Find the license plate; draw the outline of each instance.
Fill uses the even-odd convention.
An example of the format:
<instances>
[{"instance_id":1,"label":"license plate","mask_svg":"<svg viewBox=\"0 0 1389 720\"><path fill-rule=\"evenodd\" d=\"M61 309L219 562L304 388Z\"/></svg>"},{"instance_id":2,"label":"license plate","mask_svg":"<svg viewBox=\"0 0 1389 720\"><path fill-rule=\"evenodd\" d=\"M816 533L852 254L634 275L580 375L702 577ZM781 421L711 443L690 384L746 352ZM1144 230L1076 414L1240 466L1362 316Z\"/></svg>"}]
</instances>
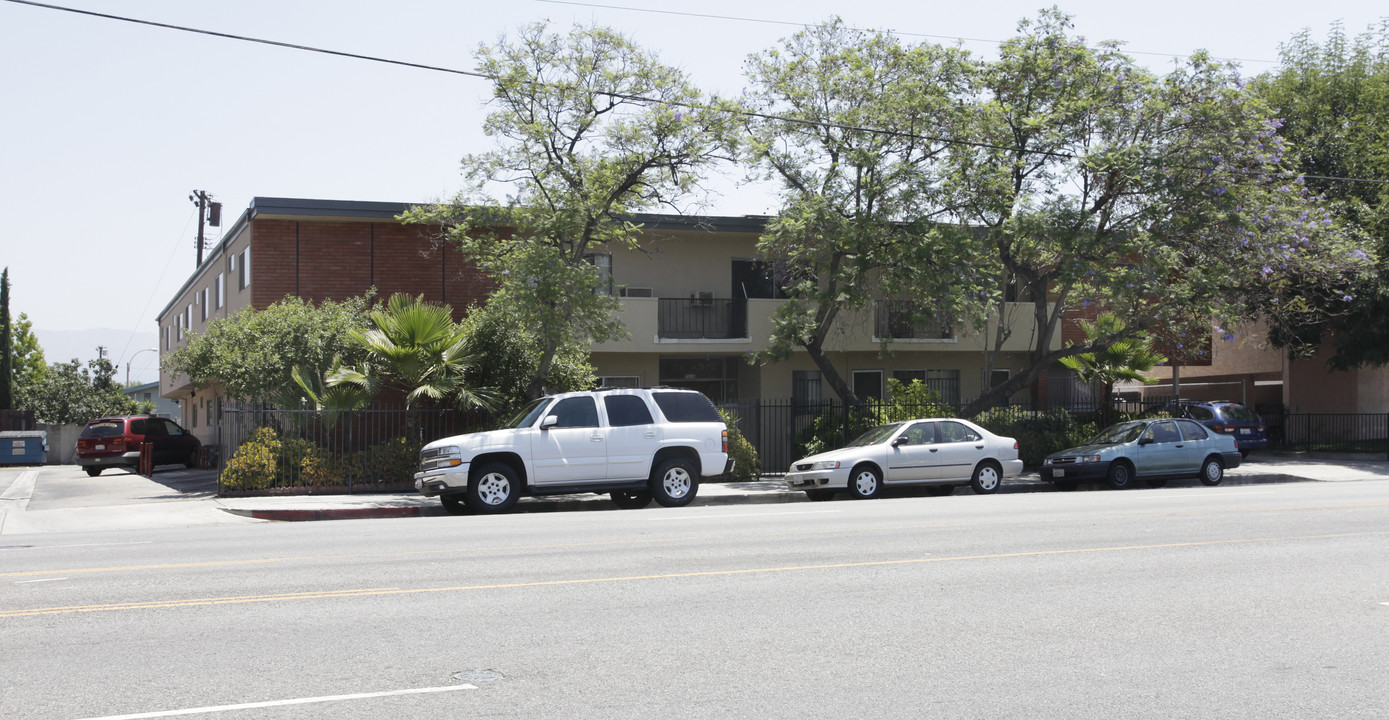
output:
<instances>
[{"instance_id":1,"label":"license plate","mask_svg":"<svg viewBox=\"0 0 1389 720\"><path fill-rule=\"evenodd\" d=\"M106 449L106 445L102 445L98 444L100 445L95 445L94 448L96 450L102 450Z\"/></svg>"},{"instance_id":2,"label":"license plate","mask_svg":"<svg viewBox=\"0 0 1389 720\"><path fill-rule=\"evenodd\" d=\"M1243 428L1245 429L1240 429L1240 434L1245 435L1251 434L1251 430L1247 428Z\"/></svg>"},{"instance_id":3,"label":"license plate","mask_svg":"<svg viewBox=\"0 0 1389 720\"><path fill-rule=\"evenodd\" d=\"M1065 469L1053 469L1052 473L1054 477L1065 477Z\"/></svg>"},{"instance_id":4,"label":"license plate","mask_svg":"<svg viewBox=\"0 0 1389 720\"><path fill-rule=\"evenodd\" d=\"M12 455L21 455L25 454L25 449L17 447L12 449Z\"/></svg>"}]
</instances>

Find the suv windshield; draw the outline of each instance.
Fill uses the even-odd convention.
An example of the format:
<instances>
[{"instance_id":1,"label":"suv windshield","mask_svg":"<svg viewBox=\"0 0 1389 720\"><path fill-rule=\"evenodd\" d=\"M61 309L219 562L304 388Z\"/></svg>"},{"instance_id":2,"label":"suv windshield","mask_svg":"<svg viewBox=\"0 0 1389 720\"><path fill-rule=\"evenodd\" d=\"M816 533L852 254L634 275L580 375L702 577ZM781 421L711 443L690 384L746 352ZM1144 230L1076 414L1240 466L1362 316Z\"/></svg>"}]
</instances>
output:
<instances>
[{"instance_id":1,"label":"suv windshield","mask_svg":"<svg viewBox=\"0 0 1389 720\"><path fill-rule=\"evenodd\" d=\"M1126 422L1113 425L1093 437L1088 444L1104 444L1125 443L1134 441L1147 425L1141 422Z\"/></svg>"},{"instance_id":2,"label":"suv windshield","mask_svg":"<svg viewBox=\"0 0 1389 720\"><path fill-rule=\"evenodd\" d=\"M544 397L533 401L502 425L503 430L533 426L539 418L540 414L553 398Z\"/></svg>"},{"instance_id":3,"label":"suv windshield","mask_svg":"<svg viewBox=\"0 0 1389 720\"><path fill-rule=\"evenodd\" d=\"M653 392L652 397L668 421L673 423L702 422L723 423L722 419L711 401L700 392Z\"/></svg>"},{"instance_id":4,"label":"suv windshield","mask_svg":"<svg viewBox=\"0 0 1389 720\"><path fill-rule=\"evenodd\" d=\"M895 433L902 423L894 423L873 428L864 433L844 447L859 447L877 444L884 442Z\"/></svg>"},{"instance_id":5,"label":"suv windshield","mask_svg":"<svg viewBox=\"0 0 1389 720\"><path fill-rule=\"evenodd\" d=\"M1224 406L1219 408L1220 414L1227 420L1237 422L1259 422L1260 418L1253 410L1246 406L1233 404Z\"/></svg>"}]
</instances>

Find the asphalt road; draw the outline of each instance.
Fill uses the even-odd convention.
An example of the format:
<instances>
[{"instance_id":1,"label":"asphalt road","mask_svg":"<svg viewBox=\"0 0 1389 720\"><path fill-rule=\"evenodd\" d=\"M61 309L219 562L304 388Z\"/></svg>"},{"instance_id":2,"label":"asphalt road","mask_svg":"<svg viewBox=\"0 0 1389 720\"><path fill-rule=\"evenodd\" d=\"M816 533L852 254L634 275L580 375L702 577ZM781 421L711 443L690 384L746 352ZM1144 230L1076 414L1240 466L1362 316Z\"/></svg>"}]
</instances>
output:
<instances>
[{"instance_id":1,"label":"asphalt road","mask_svg":"<svg viewBox=\"0 0 1389 720\"><path fill-rule=\"evenodd\" d=\"M33 719L185 716L231 718L521 717L644 718L662 717L1225 718L1389 718L1389 480L1107 492L1051 493L528 515L232 525L0 537L0 717Z\"/></svg>"}]
</instances>

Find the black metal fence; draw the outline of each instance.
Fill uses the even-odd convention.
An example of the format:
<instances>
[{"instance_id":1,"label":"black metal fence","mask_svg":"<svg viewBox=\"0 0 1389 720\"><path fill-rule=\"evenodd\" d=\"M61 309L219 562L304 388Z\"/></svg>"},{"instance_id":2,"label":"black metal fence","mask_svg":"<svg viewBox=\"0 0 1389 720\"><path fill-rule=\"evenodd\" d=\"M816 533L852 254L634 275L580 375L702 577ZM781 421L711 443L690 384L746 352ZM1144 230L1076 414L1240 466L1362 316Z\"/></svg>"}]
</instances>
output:
<instances>
[{"instance_id":1,"label":"black metal fence","mask_svg":"<svg viewBox=\"0 0 1389 720\"><path fill-rule=\"evenodd\" d=\"M478 411L381 409L340 412L291 411L235 408L226 410L219 434L220 464L219 490L224 494L281 492L376 492L412 489L420 447L434 439L496 427L511 412L491 414ZM872 403L857 407L835 402L808 404L785 400L758 400L724 405L720 408L733 416L733 426L757 449L764 474L781 474L808 450L841 444L895 412L904 416L954 416L954 409L941 405L917 408ZM1316 452L1389 453L1389 414L1264 413L1272 449ZM1118 404L1106 412L1094 407L1016 408L1030 415L1063 411L1062 417L1087 426L1161 409L1162 402Z\"/></svg>"}]
</instances>

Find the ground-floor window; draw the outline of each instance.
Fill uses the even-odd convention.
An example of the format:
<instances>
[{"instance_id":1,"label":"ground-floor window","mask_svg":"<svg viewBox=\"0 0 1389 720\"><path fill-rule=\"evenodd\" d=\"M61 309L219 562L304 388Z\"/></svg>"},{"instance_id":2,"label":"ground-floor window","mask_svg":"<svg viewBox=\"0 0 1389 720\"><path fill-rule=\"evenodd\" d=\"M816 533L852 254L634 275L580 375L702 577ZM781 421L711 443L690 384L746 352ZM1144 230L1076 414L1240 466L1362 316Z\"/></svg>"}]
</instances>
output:
<instances>
[{"instance_id":1,"label":"ground-floor window","mask_svg":"<svg viewBox=\"0 0 1389 720\"><path fill-rule=\"evenodd\" d=\"M909 384L913 381L920 381L939 394L942 402L952 405L960 405L960 371L956 369L942 370L938 369L930 370L926 369L912 370L893 370L893 377L904 384Z\"/></svg>"},{"instance_id":2,"label":"ground-floor window","mask_svg":"<svg viewBox=\"0 0 1389 720\"><path fill-rule=\"evenodd\" d=\"M721 357L664 357L659 360L659 385L696 390L703 393L716 404L732 403L739 398L738 375L741 356Z\"/></svg>"},{"instance_id":3,"label":"ground-floor window","mask_svg":"<svg viewBox=\"0 0 1389 720\"><path fill-rule=\"evenodd\" d=\"M636 388L641 386L640 379L638 376L599 376L597 386L601 388Z\"/></svg>"},{"instance_id":4,"label":"ground-floor window","mask_svg":"<svg viewBox=\"0 0 1389 720\"><path fill-rule=\"evenodd\" d=\"M853 390L860 400L869 400L880 401L884 398L883 382L883 370L853 370L852 375Z\"/></svg>"}]
</instances>

